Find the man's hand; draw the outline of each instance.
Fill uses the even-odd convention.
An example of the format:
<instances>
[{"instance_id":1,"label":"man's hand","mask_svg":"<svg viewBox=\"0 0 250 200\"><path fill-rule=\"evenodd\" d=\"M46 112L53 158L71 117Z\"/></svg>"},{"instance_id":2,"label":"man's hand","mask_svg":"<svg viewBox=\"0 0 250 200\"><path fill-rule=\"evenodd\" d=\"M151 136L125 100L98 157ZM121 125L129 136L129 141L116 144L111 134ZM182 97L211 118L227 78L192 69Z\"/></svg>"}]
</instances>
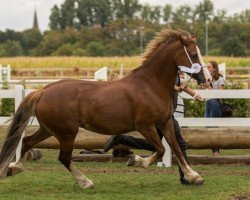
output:
<instances>
[{"instance_id":1,"label":"man's hand","mask_svg":"<svg viewBox=\"0 0 250 200\"><path fill-rule=\"evenodd\" d=\"M182 92L182 88L175 85L174 88L175 91L178 92Z\"/></svg>"},{"instance_id":2,"label":"man's hand","mask_svg":"<svg viewBox=\"0 0 250 200\"><path fill-rule=\"evenodd\" d=\"M197 91L193 97L195 101L204 101L204 98L201 97L199 93L198 95Z\"/></svg>"},{"instance_id":3,"label":"man's hand","mask_svg":"<svg viewBox=\"0 0 250 200\"><path fill-rule=\"evenodd\" d=\"M187 84L183 82L181 82L180 85L181 90L184 90L184 92L187 87Z\"/></svg>"}]
</instances>

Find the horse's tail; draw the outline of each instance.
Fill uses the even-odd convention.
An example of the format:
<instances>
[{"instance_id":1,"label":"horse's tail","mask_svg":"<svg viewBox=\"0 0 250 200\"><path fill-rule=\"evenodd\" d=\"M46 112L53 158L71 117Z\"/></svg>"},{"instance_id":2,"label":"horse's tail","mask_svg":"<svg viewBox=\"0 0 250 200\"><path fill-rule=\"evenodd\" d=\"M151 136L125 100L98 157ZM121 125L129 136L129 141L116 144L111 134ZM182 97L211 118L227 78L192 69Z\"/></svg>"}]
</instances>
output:
<instances>
[{"instance_id":1,"label":"horse's tail","mask_svg":"<svg viewBox=\"0 0 250 200\"><path fill-rule=\"evenodd\" d=\"M30 117L34 114L35 114L35 109L38 102L43 93L43 89L35 91L34 91L24 98L13 117L12 121L9 127L7 135L3 144L2 149L0 155L0 179L6 177L9 164L13 159L14 158L16 149L21 138L22 134L26 128L29 122Z\"/></svg>"}]
</instances>

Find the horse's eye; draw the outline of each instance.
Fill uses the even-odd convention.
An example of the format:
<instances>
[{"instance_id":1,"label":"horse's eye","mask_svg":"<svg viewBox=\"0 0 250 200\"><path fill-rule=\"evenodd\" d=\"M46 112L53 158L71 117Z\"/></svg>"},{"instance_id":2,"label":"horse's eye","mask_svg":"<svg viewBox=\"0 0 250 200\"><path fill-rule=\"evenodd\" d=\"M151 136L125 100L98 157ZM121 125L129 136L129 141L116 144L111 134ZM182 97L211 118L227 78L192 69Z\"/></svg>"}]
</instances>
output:
<instances>
[{"instance_id":1,"label":"horse's eye","mask_svg":"<svg viewBox=\"0 0 250 200\"><path fill-rule=\"evenodd\" d=\"M191 56L193 58L197 58L198 56L198 54L196 53L192 53Z\"/></svg>"}]
</instances>

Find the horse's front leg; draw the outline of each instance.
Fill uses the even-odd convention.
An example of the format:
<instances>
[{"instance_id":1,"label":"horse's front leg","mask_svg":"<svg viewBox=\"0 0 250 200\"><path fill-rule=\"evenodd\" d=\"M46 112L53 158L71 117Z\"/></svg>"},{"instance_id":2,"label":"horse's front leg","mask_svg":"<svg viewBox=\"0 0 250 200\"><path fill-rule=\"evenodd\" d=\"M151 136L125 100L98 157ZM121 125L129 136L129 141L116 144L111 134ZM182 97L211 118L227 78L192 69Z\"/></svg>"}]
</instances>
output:
<instances>
[{"instance_id":1,"label":"horse's front leg","mask_svg":"<svg viewBox=\"0 0 250 200\"><path fill-rule=\"evenodd\" d=\"M139 131L146 139L149 143L150 145L156 149L156 152L150 156L146 158L143 158L137 155L136 155L129 160L127 164L129 166L137 166L148 167L164 155L165 149L163 145L155 127L153 126L151 127L149 127L141 131Z\"/></svg>"},{"instance_id":2,"label":"horse's front leg","mask_svg":"<svg viewBox=\"0 0 250 200\"><path fill-rule=\"evenodd\" d=\"M192 183L197 185L201 185L204 181L198 173L191 169L191 168L188 164L184 158L178 143L176 139L174 127L174 124L172 118L170 118L167 122L160 127L159 127L163 135L170 146L175 155L178 162L185 176L186 180L188 180L189 183Z\"/></svg>"}]
</instances>

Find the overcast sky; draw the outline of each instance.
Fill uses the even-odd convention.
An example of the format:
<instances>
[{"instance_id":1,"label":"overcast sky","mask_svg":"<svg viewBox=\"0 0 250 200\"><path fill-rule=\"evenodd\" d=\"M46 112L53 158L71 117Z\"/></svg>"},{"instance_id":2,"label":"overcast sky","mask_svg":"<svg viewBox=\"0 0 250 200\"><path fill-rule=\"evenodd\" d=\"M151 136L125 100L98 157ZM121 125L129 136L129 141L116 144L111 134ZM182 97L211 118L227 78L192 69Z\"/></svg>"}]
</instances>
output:
<instances>
[{"instance_id":1,"label":"overcast sky","mask_svg":"<svg viewBox=\"0 0 250 200\"><path fill-rule=\"evenodd\" d=\"M56 4L61 5L64 0L0 0L0 30L5 31L6 29L10 29L18 31L22 31L32 27L33 21L34 10L35 4L37 9L38 19L39 28L43 31L48 29L49 18L52 7ZM246 9L250 9L250 0L211 0L214 4L216 10L219 9L226 9L230 14L241 11ZM171 4L174 8L184 4L187 4L191 6L197 5L201 0L138 0L143 4L148 3L151 5L165 5L166 3Z\"/></svg>"}]
</instances>

